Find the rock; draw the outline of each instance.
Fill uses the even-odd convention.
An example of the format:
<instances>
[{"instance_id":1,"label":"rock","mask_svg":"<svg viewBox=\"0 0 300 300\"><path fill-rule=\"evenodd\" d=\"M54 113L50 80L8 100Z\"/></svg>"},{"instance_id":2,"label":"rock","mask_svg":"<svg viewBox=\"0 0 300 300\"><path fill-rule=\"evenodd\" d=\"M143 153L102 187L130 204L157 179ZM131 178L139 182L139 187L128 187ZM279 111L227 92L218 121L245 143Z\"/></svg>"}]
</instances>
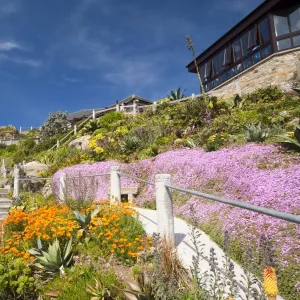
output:
<instances>
[{"instance_id":1,"label":"rock","mask_svg":"<svg viewBox=\"0 0 300 300\"><path fill-rule=\"evenodd\" d=\"M43 196L44 197L46 198L50 196L51 194L52 196L52 184L49 182L45 184L41 191L41 192Z\"/></svg>"},{"instance_id":2,"label":"rock","mask_svg":"<svg viewBox=\"0 0 300 300\"><path fill-rule=\"evenodd\" d=\"M36 161L31 161L33 162L26 163L24 166L24 170L26 178L27 177L40 177L39 174L39 173L47 170L48 168L48 166L47 165Z\"/></svg>"},{"instance_id":3,"label":"rock","mask_svg":"<svg viewBox=\"0 0 300 300\"><path fill-rule=\"evenodd\" d=\"M1 188L5 187L8 183L9 179L0 179L0 188Z\"/></svg>"},{"instance_id":4,"label":"rock","mask_svg":"<svg viewBox=\"0 0 300 300\"><path fill-rule=\"evenodd\" d=\"M85 151L89 150L88 143L89 145L89 140L91 136L90 135L87 135L77 138L69 143L68 145L69 147L73 147L80 150Z\"/></svg>"}]
</instances>

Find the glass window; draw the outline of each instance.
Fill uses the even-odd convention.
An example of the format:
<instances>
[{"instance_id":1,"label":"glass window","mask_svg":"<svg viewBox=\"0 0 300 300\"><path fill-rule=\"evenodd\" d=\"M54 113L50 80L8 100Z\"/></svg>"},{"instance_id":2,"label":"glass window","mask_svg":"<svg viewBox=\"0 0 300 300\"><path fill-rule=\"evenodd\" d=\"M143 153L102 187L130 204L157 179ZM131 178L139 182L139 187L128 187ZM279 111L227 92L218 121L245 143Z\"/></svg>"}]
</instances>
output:
<instances>
[{"instance_id":1,"label":"glass window","mask_svg":"<svg viewBox=\"0 0 300 300\"><path fill-rule=\"evenodd\" d=\"M235 41L235 43L234 41L232 45L234 54L234 60L237 61L240 59L241 59L242 55L241 50L240 40L239 39Z\"/></svg>"},{"instance_id":2,"label":"glass window","mask_svg":"<svg viewBox=\"0 0 300 300\"><path fill-rule=\"evenodd\" d=\"M288 18L283 16L274 16L274 20L275 30L276 36L278 36L289 33Z\"/></svg>"},{"instance_id":3,"label":"glass window","mask_svg":"<svg viewBox=\"0 0 300 300\"><path fill-rule=\"evenodd\" d=\"M257 41L257 26L255 26L249 31L248 40L248 48L250 49L254 47L258 44Z\"/></svg>"},{"instance_id":4,"label":"glass window","mask_svg":"<svg viewBox=\"0 0 300 300\"><path fill-rule=\"evenodd\" d=\"M214 81L214 85L217 86L220 84L220 79L218 78L217 77Z\"/></svg>"},{"instance_id":5,"label":"glass window","mask_svg":"<svg viewBox=\"0 0 300 300\"><path fill-rule=\"evenodd\" d=\"M277 46L278 50L284 50L292 47L291 43L291 39L290 38L286 38L288 39L285 39L277 41Z\"/></svg>"},{"instance_id":6,"label":"glass window","mask_svg":"<svg viewBox=\"0 0 300 300\"><path fill-rule=\"evenodd\" d=\"M224 73L220 76L220 83L222 83L227 80L227 73L226 72Z\"/></svg>"},{"instance_id":7,"label":"glass window","mask_svg":"<svg viewBox=\"0 0 300 300\"><path fill-rule=\"evenodd\" d=\"M232 45L231 44L225 48L224 59L224 65L227 66L225 65L230 65L233 61L232 49Z\"/></svg>"},{"instance_id":8,"label":"glass window","mask_svg":"<svg viewBox=\"0 0 300 300\"><path fill-rule=\"evenodd\" d=\"M253 62L254 64L260 61L261 59L261 54L259 50L258 52L254 53L252 57L253 58Z\"/></svg>"},{"instance_id":9,"label":"glass window","mask_svg":"<svg viewBox=\"0 0 300 300\"><path fill-rule=\"evenodd\" d=\"M249 68L252 64L252 60L251 57L247 59L244 61L244 69L245 69Z\"/></svg>"},{"instance_id":10,"label":"glass window","mask_svg":"<svg viewBox=\"0 0 300 300\"><path fill-rule=\"evenodd\" d=\"M298 31L300 30L300 7L297 9L289 15L291 27L291 31L293 32Z\"/></svg>"},{"instance_id":11,"label":"glass window","mask_svg":"<svg viewBox=\"0 0 300 300\"><path fill-rule=\"evenodd\" d=\"M228 79L234 76L235 74L236 76L236 68L234 67L232 68L227 71L227 75Z\"/></svg>"},{"instance_id":12,"label":"glass window","mask_svg":"<svg viewBox=\"0 0 300 300\"><path fill-rule=\"evenodd\" d=\"M300 46L300 35L293 37L293 41L294 47L299 46Z\"/></svg>"},{"instance_id":13,"label":"glass window","mask_svg":"<svg viewBox=\"0 0 300 300\"><path fill-rule=\"evenodd\" d=\"M241 38L242 52L243 57L244 57L249 54L248 43L248 32L247 32L243 34Z\"/></svg>"},{"instance_id":14,"label":"glass window","mask_svg":"<svg viewBox=\"0 0 300 300\"><path fill-rule=\"evenodd\" d=\"M212 61L212 66L213 64L212 68L212 72L213 72L212 76L216 75L217 73L218 75L219 69L218 60L218 56L215 56Z\"/></svg>"},{"instance_id":15,"label":"glass window","mask_svg":"<svg viewBox=\"0 0 300 300\"><path fill-rule=\"evenodd\" d=\"M205 64L201 66L200 69L200 73L202 81L205 81L205 75L204 77L205 73Z\"/></svg>"},{"instance_id":16,"label":"glass window","mask_svg":"<svg viewBox=\"0 0 300 300\"><path fill-rule=\"evenodd\" d=\"M243 64L241 63L237 65L236 68L236 72L237 74L243 71Z\"/></svg>"},{"instance_id":17,"label":"glass window","mask_svg":"<svg viewBox=\"0 0 300 300\"><path fill-rule=\"evenodd\" d=\"M218 55L219 65L219 72L223 72L221 71L224 70L224 51L226 50L222 50Z\"/></svg>"},{"instance_id":18,"label":"glass window","mask_svg":"<svg viewBox=\"0 0 300 300\"><path fill-rule=\"evenodd\" d=\"M210 77L211 75L211 60L209 60L205 65L204 74L204 78L206 79Z\"/></svg>"},{"instance_id":19,"label":"glass window","mask_svg":"<svg viewBox=\"0 0 300 300\"><path fill-rule=\"evenodd\" d=\"M262 49L262 57L264 58L268 56L272 53L272 49L271 45L268 45L268 46Z\"/></svg>"},{"instance_id":20,"label":"glass window","mask_svg":"<svg viewBox=\"0 0 300 300\"><path fill-rule=\"evenodd\" d=\"M214 88L213 83L213 81L211 81L210 83L209 81L208 88L210 90Z\"/></svg>"},{"instance_id":21,"label":"glass window","mask_svg":"<svg viewBox=\"0 0 300 300\"><path fill-rule=\"evenodd\" d=\"M260 36L261 44L264 44L270 41L270 34L269 23L267 18L264 18L259 24L259 32Z\"/></svg>"}]
</instances>

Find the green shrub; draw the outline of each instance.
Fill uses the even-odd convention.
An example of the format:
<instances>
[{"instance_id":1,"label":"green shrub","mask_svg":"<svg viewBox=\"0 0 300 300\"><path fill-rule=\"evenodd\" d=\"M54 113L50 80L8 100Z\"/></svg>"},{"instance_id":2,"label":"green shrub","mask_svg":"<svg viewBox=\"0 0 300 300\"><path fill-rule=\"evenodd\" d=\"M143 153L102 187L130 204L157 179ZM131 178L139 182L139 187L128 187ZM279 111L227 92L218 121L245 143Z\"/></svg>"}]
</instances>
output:
<instances>
[{"instance_id":1,"label":"green shrub","mask_svg":"<svg viewBox=\"0 0 300 300\"><path fill-rule=\"evenodd\" d=\"M29 267L25 265L21 259L17 259L10 255L0 255L0 298L5 300L26 299L37 299L36 285L36 281L31 274L31 271Z\"/></svg>"}]
</instances>

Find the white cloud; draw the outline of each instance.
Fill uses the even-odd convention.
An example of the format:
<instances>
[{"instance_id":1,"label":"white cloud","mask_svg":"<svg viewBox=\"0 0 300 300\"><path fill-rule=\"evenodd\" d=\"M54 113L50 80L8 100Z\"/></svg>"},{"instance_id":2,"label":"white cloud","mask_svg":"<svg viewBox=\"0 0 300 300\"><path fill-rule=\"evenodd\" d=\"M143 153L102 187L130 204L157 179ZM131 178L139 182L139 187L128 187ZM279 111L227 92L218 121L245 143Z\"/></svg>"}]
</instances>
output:
<instances>
[{"instance_id":1,"label":"white cloud","mask_svg":"<svg viewBox=\"0 0 300 300\"><path fill-rule=\"evenodd\" d=\"M16 0L0 0L0 16L7 16L18 12L20 7L20 1Z\"/></svg>"},{"instance_id":2,"label":"white cloud","mask_svg":"<svg viewBox=\"0 0 300 300\"><path fill-rule=\"evenodd\" d=\"M18 57L9 56L5 54L1 53L0 54L0 61L9 61L13 62L17 64L26 65L31 66L29 67L39 68L43 66L43 62L41 60L29 59Z\"/></svg>"},{"instance_id":3,"label":"white cloud","mask_svg":"<svg viewBox=\"0 0 300 300\"><path fill-rule=\"evenodd\" d=\"M19 44L13 41L7 41L5 42L0 42L0 51L10 51L15 49L24 50L26 49L24 48Z\"/></svg>"},{"instance_id":4,"label":"white cloud","mask_svg":"<svg viewBox=\"0 0 300 300\"><path fill-rule=\"evenodd\" d=\"M66 76L62 76L62 79L65 81L72 83L80 83L84 81L78 78L74 78Z\"/></svg>"}]
</instances>

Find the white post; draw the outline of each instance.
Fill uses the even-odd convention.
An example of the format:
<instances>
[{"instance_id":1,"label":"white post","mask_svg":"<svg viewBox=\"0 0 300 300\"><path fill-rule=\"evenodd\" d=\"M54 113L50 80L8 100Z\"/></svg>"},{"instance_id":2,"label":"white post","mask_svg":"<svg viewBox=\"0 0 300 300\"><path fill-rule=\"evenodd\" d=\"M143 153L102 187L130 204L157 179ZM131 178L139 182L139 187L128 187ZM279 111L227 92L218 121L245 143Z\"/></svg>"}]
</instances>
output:
<instances>
[{"instance_id":1,"label":"white post","mask_svg":"<svg viewBox=\"0 0 300 300\"><path fill-rule=\"evenodd\" d=\"M74 135L78 134L77 133L77 125L75 123L74 128Z\"/></svg>"},{"instance_id":2,"label":"white post","mask_svg":"<svg viewBox=\"0 0 300 300\"><path fill-rule=\"evenodd\" d=\"M22 128L21 126L19 132L21 133L22 132Z\"/></svg>"},{"instance_id":3,"label":"white post","mask_svg":"<svg viewBox=\"0 0 300 300\"><path fill-rule=\"evenodd\" d=\"M33 127L31 125L30 130L33 130Z\"/></svg>"},{"instance_id":4,"label":"white post","mask_svg":"<svg viewBox=\"0 0 300 300\"><path fill-rule=\"evenodd\" d=\"M137 100L134 100L133 103L133 115L136 115L137 111Z\"/></svg>"},{"instance_id":5,"label":"white post","mask_svg":"<svg viewBox=\"0 0 300 300\"><path fill-rule=\"evenodd\" d=\"M64 201L66 200L66 173L61 173L60 177L59 178L59 200L63 202Z\"/></svg>"},{"instance_id":6,"label":"white post","mask_svg":"<svg viewBox=\"0 0 300 300\"><path fill-rule=\"evenodd\" d=\"M121 202L121 188L120 175L117 173L120 171L120 167L118 166L112 166L111 169L111 184L110 199L110 203L112 204L115 202Z\"/></svg>"},{"instance_id":7,"label":"white post","mask_svg":"<svg viewBox=\"0 0 300 300\"><path fill-rule=\"evenodd\" d=\"M1 170L2 176L5 180L7 177L7 171L5 161L5 159L2 159L2 163Z\"/></svg>"},{"instance_id":8,"label":"white post","mask_svg":"<svg viewBox=\"0 0 300 300\"><path fill-rule=\"evenodd\" d=\"M95 110L93 110L92 115L93 120L95 120L96 119L96 115Z\"/></svg>"},{"instance_id":9,"label":"white post","mask_svg":"<svg viewBox=\"0 0 300 300\"><path fill-rule=\"evenodd\" d=\"M159 235L160 233L161 238L166 238L170 243L174 245L174 222L173 207L172 196L171 192L169 188L165 187L165 184L171 184L171 174L157 174L155 177L156 202L157 215L158 231Z\"/></svg>"},{"instance_id":10,"label":"white post","mask_svg":"<svg viewBox=\"0 0 300 300\"><path fill-rule=\"evenodd\" d=\"M57 140L57 146L56 144L57 148L59 148L60 144L60 142L61 141Z\"/></svg>"},{"instance_id":11,"label":"white post","mask_svg":"<svg viewBox=\"0 0 300 300\"><path fill-rule=\"evenodd\" d=\"M195 98L195 94L193 93L192 92L191 98L194 99Z\"/></svg>"},{"instance_id":12,"label":"white post","mask_svg":"<svg viewBox=\"0 0 300 300\"><path fill-rule=\"evenodd\" d=\"M20 180L20 175L18 167L15 164L14 169L14 185L13 198L18 199L19 197L20 183L19 178Z\"/></svg>"},{"instance_id":13,"label":"white post","mask_svg":"<svg viewBox=\"0 0 300 300\"><path fill-rule=\"evenodd\" d=\"M116 112L119 112L120 110L120 105L118 104L116 104Z\"/></svg>"},{"instance_id":14,"label":"white post","mask_svg":"<svg viewBox=\"0 0 300 300\"><path fill-rule=\"evenodd\" d=\"M120 107L120 111L123 112L125 112L124 105L124 103L122 103Z\"/></svg>"},{"instance_id":15,"label":"white post","mask_svg":"<svg viewBox=\"0 0 300 300\"><path fill-rule=\"evenodd\" d=\"M153 102L152 109L153 113L155 113L157 108L157 102Z\"/></svg>"}]
</instances>

